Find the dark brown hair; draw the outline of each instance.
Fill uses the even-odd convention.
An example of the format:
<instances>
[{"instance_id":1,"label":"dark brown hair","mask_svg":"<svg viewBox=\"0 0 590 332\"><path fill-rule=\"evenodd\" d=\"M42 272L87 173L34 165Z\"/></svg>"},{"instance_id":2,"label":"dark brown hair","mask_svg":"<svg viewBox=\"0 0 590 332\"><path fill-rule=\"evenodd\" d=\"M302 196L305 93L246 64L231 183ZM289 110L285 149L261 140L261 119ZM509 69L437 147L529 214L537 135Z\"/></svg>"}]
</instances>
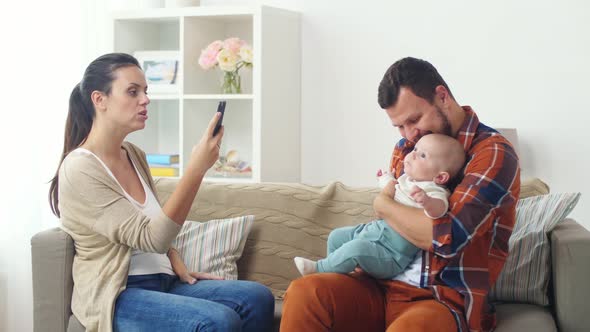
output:
<instances>
[{"instance_id":1,"label":"dark brown hair","mask_svg":"<svg viewBox=\"0 0 590 332\"><path fill-rule=\"evenodd\" d=\"M448 86L434 66L427 61L410 57L406 57L397 61L388 68L378 88L378 102L381 108L385 109L394 105L397 101L401 87L409 88L415 95L426 100L431 104L433 103L435 94L436 87L440 85L444 86L452 97L454 98Z\"/></svg>"},{"instance_id":2,"label":"dark brown hair","mask_svg":"<svg viewBox=\"0 0 590 332\"><path fill-rule=\"evenodd\" d=\"M52 212L59 217L60 213L58 206L59 170L63 161L68 154L83 143L87 138L91 129L95 115L95 110L91 98L92 91L100 91L107 95L111 93L112 83L116 79L115 72L118 69L123 67L134 66L140 67L138 62L133 56L122 53L112 53L103 55L91 62L87 68L80 83L76 84L70 95L69 104L69 109L65 129L63 150L57 170L51 181L49 193L49 201Z\"/></svg>"}]
</instances>

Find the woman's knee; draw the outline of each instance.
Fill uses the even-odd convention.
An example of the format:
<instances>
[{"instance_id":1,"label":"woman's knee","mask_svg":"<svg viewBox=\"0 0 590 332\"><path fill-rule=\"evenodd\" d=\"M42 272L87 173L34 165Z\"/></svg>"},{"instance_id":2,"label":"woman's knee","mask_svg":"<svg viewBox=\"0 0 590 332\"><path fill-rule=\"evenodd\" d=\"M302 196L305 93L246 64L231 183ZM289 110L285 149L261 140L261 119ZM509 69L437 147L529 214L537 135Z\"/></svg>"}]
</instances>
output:
<instances>
[{"instance_id":1,"label":"woman's knee","mask_svg":"<svg viewBox=\"0 0 590 332\"><path fill-rule=\"evenodd\" d=\"M195 318L196 331L242 331L242 321L240 315L229 307L219 304L212 304L208 308L206 317Z\"/></svg>"},{"instance_id":2,"label":"woman's knee","mask_svg":"<svg viewBox=\"0 0 590 332\"><path fill-rule=\"evenodd\" d=\"M242 281L243 285L242 292L247 302L251 305L256 305L257 308L269 308L274 311L274 306L275 300L273 295L271 291L265 286L259 283L250 281Z\"/></svg>"}]
</instances>

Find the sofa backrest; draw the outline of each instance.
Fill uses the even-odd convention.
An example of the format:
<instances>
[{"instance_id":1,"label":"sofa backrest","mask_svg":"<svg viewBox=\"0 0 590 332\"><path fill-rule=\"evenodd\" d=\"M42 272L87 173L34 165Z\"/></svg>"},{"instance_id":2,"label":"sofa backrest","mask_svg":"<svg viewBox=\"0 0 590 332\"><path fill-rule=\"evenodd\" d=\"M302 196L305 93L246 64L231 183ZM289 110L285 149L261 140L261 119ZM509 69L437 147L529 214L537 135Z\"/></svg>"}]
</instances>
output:
<instances>
[{"instance_id":1,"label":"sofa backrest","mask_svg":"<svg viewBox=\"0 0 590 332\"><path fill-rule=\"evenodd\" d=\"M334 228L368 222L374 219L373 200L379 192L379 188L365 188L349 187L339 182L333 182L325 186L312 186L296 183L228 184L203 183L186 219L197 221L204 221L246 215L255 215L255 222L246 244L242 257L238 262L239 279L257 281L269 287L277 297L281 297L291 281L300 276L293 263L294 256L301 256L316 260L326 256L326 242L330 231ZM547 193L549 189L545 183L536 178L521 180L521 198ZM169 198L177 183L176 179L160 178L155 181L158 194L163 203Z\"/></svg>"},{"instance_id":2,"label":"sofa backrest","mask_svg":"<svg viewBox=\"0 0 590 332\"><path fill-rule=\"evenodd\" d=\"M372 203L378 192L378 188L350 188L337 181L322 187L285 183L243 184L202 184L187 220L202 221L246 215L255 215L254 225L247 241L242 257L238 262L239 279L257 281L269 287L277 297L281 297L291 281L300 276L293 263L294 256L301 256L313 259L323 258L326 254L326 241L331 230L338 227L368 222L374 218ZM169 198L178 180L161 178L156 181L156 187L162 203Z\"/></svg>"}]
</instances>

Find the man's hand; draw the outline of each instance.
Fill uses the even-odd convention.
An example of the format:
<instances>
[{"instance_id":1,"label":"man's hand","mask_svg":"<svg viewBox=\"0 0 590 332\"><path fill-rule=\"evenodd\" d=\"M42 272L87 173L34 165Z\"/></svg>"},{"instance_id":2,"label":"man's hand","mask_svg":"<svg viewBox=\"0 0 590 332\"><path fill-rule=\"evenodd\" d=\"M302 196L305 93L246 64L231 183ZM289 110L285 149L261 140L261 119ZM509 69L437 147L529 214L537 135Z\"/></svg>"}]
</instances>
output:
<instances>
[{"instance_id":1,"label":"man's hand","mask_svg":"<svg viewBox=\"0 0 590 332\"><path fill-rule=\"evenodd\" d=\"M389 181L381 191L381 194L384 194L392 198L394 197L396 189L395 190L395 185L398 183L396 179L393 179Z\"/></svg>"},{"instance_id":2,"label":"man's hand","mask_svg":"<svg viewBox=\"0 0 590 332\"><path fill-rule=\"evenodd\" d=\"M387 201L391 201L395 195L395 191L396 191L395 187L398 182L394 179L391 179L385 186L374 200L373 203L373 207L375 212L376 218L383 219L383 210Z\"/></svg>"},{"instance_id":3,"label":"man's hand","mask_svg":"<svg viewBox=\"0 0 590 332\"><path fill-rule=\"evenodd\" d=\"M185 272L178 276L183 283L194 284L199 280L224 280L222 277L216 276L209 273L197 272Z\"/></svg>"},{"instance_id":4,"label":"man's hand","mask_svg":"<svg viewBox=\"0 0 590 332\"><path fill-rule=\"evenodd\" d=\"M370 276L370 275L366 273L363 269L358 266L353 270L355 271L350 272L349 275L350 276L357 279L362 279L369 278Z\"/></svg>"}]
</instances>

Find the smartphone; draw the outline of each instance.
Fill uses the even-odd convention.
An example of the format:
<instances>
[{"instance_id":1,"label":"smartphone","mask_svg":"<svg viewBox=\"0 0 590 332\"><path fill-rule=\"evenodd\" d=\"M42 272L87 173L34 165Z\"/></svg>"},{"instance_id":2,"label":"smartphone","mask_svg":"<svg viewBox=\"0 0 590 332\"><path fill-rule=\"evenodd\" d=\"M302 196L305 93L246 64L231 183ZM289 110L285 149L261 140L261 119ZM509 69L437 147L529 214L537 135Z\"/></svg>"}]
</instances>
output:
<instances>
[{"instance_id":1,"label":"smartphone","mask_svg":"<svg viewBox=\"0 0 590 332\"><path fill-rule=\"evenodd\" d=\"M225 110L226 102L227 101L220 101L218 105L217 112L221 112L221 116L220 116L214 129L213 136L216 136L220 129L222 125Z\"/></svg>"}]
</instances>

